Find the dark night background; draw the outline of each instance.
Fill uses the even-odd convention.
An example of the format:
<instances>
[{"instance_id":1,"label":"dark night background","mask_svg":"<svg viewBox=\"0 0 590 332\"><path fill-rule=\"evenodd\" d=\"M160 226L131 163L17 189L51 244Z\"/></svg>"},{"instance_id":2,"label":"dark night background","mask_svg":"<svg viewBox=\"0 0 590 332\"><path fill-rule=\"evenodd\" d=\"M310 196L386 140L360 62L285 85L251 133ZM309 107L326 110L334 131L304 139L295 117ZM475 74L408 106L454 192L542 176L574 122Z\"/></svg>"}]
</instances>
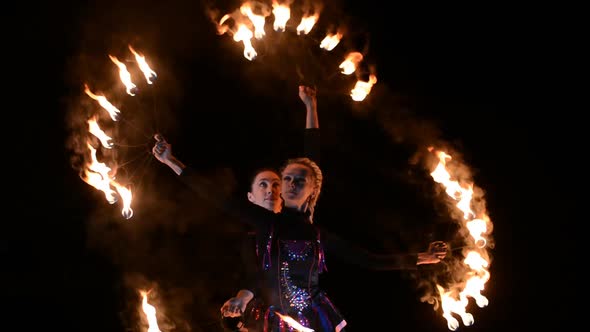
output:
<instances>
[{"instance_id":1,"label":"dark night background","mask_svg":"<svg viewBox=\"0 0 590 332\"><path fill-rule=\"evenodd\" d=\"M543 24L513 8L440 4L413 6L377 1L326 1L318 23L307 37L275 33L267 21L267 39L254 43L260 56L251 62L242 57L242 45L216 31L206 12L207 6L227 13L238 7L240 1L121 1L85 2L36 7L24 27L8 40L7 69L19 89L6 95L18 104L9 115L18 118L5 148L17 150L7 174L14 203L6 208L15 216L6 218L1 247L4 264L2 297L8 326L34 331L45 327L62 331L140 331L136 289L154 287L154 299L168 319L160 324L162 331L220 331L216 311L236 289L237 240L241 229L182 186L171 171L148 154L152 133L161 132L171 143L178 158L206 173L229 167L235 170L237 193L244 196L243 179L252 168L269 164L276 166L301 150L305 111L296 91L301 82L317 85L324 186L315 217L321 225L377 252L423 250L432 239L456 240L453 222L426 171L413 161L418 148L433 143L449 148L470 168L476 185L484 190L487 209L493 223L491 278L482 294L491 301L486 308L478 308L472 299L467 309L476 318L473 326L460 325L458 331L490 331L571 325L574 293L565 287L574 285L574 236L585 213L570 190L583 176L583 164L573 165L584 152L575 148L583 133L573 111L562 102L555 107L548 101L562 87L552 78ZM328 262L330 270L322 282L346 317L351 331L448 331L445 319L430 304L421 302L417 281L437 273L437 267L420 268L417 272L370 272L338 261ZM110 160L120 163L118 180L128 180L135 190L134 217L128 221L121 217L119 204L109 205L102 194L79 179L73 142L82 130L80 119L98 107L83 94L84 82L113 97L112 102L120 106L125 120L110 128L120 142ZM135 79L140 90L135 98L126 95L108 55L127 57L127 43L143 53L159 76L153 87ZM364 101L356 104L347 96L356 79L337 73L345 51L364 51L366 64L374 65L378 81ZM340 44L330 53L317 47L331 23L348 29Z\"/></svg>"}]
</instances>

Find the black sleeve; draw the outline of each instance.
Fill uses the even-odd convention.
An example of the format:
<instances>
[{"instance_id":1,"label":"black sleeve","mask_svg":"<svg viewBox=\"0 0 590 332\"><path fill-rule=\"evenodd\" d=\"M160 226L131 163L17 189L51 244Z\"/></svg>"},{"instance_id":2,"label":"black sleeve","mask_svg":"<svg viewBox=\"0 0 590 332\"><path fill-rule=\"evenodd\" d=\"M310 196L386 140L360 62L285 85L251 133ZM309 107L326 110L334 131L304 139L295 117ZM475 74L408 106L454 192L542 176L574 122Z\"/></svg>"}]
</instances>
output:
<instances>
[{"instance_id":1,"label":"black sleeve","mask_svg":"<svg viewBox=\"0 0 590 332\"><path fill-rule=\"evenodd\" d=\"M347 263L356 265L366 269L379 271L390 270L417 270L417 254L376 254L372 253L367 250L354 245L338 236L332 233L322 232L321 238L326 254L326 261L333 257Z\"/></svg>"},{"instance_id":2,"label":"black sleeve","mask_svg":"<svg viewBox=\"0 0 590 332\"><path fill-rule=\"evenodd\" d=\"M260 286L258 280L259 266L256 251L256 233L252 231L253 232L247 232L242 241L240 253L243 270L243 272L240 276L240 289L247 289L251 291L256 295L260 293Z\"/></svg>"},{"instance_id":3,"label":"black sleeve","mask_svg":"<svg viewBox=\"0 0 590 332\"><path fill-rule=\"evenodd\" d=\"M320 137L320 132L319 128L309 128L304 130L304 156L312 160L317 164L320 165L320 144L321 146Z\"/></svg>"},{"instance_id":4,"label":"black sleeve","mask_svg":"<svg viewBox=\"0 0 590 332\"><path fill-rule=\"evenodd\" d=\"M224 170L212 176L203 176L189 166L183 169L179 177L181 181L200 197L206 200L215 207L245 223L256 229L267 229L274 216L273 212L247 201L245 198L241 199L235 198L232 194L232 190L234 181L232 172L228 170Z\"/></svg>"}]
</instances>

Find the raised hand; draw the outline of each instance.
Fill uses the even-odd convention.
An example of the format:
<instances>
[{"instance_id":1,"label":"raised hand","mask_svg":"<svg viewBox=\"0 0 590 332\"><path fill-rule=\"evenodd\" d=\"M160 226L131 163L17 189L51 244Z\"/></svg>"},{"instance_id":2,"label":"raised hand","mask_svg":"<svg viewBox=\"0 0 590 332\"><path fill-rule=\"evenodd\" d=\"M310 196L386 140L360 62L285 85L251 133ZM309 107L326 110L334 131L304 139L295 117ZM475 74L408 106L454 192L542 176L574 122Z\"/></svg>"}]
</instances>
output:
<instances>
[{"instance_id":1,"label":"raised hand","mask_svg":"<svg viewBox=\"0 0 590 332\"><path fill-rule=\"evenodd\" d=\"M152 149L153 154L159 161L163 163L167 163L171 158L172 154L171 150L172 150L171 146L164 138L161 134L156 134L155 133L154 138L156 141L156 143Z\"/></svg>"},{"instance_id":2,"label":"raised hand","mask_svg":"<svg viewBox=\"0 0 590 332\"><path fill-rule=\"evenodd\" d=\"M300 87L299 85L299 96L300 98L306 106L306 107L310 107L315 106L316 101L317 103L316 96L316 89L311 87L301 85Z\"/></svg>"}]
</instances>

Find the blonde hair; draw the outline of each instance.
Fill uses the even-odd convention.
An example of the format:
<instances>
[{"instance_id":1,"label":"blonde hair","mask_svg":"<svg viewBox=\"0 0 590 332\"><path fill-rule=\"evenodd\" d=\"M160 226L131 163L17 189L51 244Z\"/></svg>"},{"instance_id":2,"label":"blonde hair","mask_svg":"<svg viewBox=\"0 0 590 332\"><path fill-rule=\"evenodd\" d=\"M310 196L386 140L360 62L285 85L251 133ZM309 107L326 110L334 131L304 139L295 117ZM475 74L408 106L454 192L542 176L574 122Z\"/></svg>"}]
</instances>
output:
<instances>
[{"instance_id":1,"label":"blonde hair","mask_svg":"<svg viewBox=\"0 0 590 332\"><path fill-rule=\"evenodd\" d=\"M322 171L316 163L310 159L306 157L299 158L288 159L284 165L280 170L281 175L283 173L286 167L292 164L300 164L305 166L311 169L313 176L313 180L314 192L310 197L309 195L308 209L310 213L309 217L310 223L313 223L313 217L315 209L321 190L323 179Z\"/></svg>"}]
</instances>

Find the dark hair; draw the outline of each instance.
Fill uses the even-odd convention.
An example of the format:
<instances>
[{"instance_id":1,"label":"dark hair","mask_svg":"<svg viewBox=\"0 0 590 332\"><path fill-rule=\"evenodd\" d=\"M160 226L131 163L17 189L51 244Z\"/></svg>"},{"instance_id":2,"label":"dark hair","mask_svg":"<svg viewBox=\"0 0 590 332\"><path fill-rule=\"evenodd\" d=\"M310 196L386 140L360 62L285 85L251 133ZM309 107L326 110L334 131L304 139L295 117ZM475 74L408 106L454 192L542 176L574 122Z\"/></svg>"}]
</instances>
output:
<instances>
[{"instance_id":1,"label":"dark hair","mask_svg":"<svg viewBox=\"0 0 590 332\"><path fill-rule=\"evenodd\" d=\"M279 178L280 180L281 176L281 173L276 169L272 167L260 167L249 173L251 174L247 177L248 182L247 183L247 188L248 192L250 192L257 176L259 174L266 171L272 172L276 174Z\"/></svg>"}]
</instances>

